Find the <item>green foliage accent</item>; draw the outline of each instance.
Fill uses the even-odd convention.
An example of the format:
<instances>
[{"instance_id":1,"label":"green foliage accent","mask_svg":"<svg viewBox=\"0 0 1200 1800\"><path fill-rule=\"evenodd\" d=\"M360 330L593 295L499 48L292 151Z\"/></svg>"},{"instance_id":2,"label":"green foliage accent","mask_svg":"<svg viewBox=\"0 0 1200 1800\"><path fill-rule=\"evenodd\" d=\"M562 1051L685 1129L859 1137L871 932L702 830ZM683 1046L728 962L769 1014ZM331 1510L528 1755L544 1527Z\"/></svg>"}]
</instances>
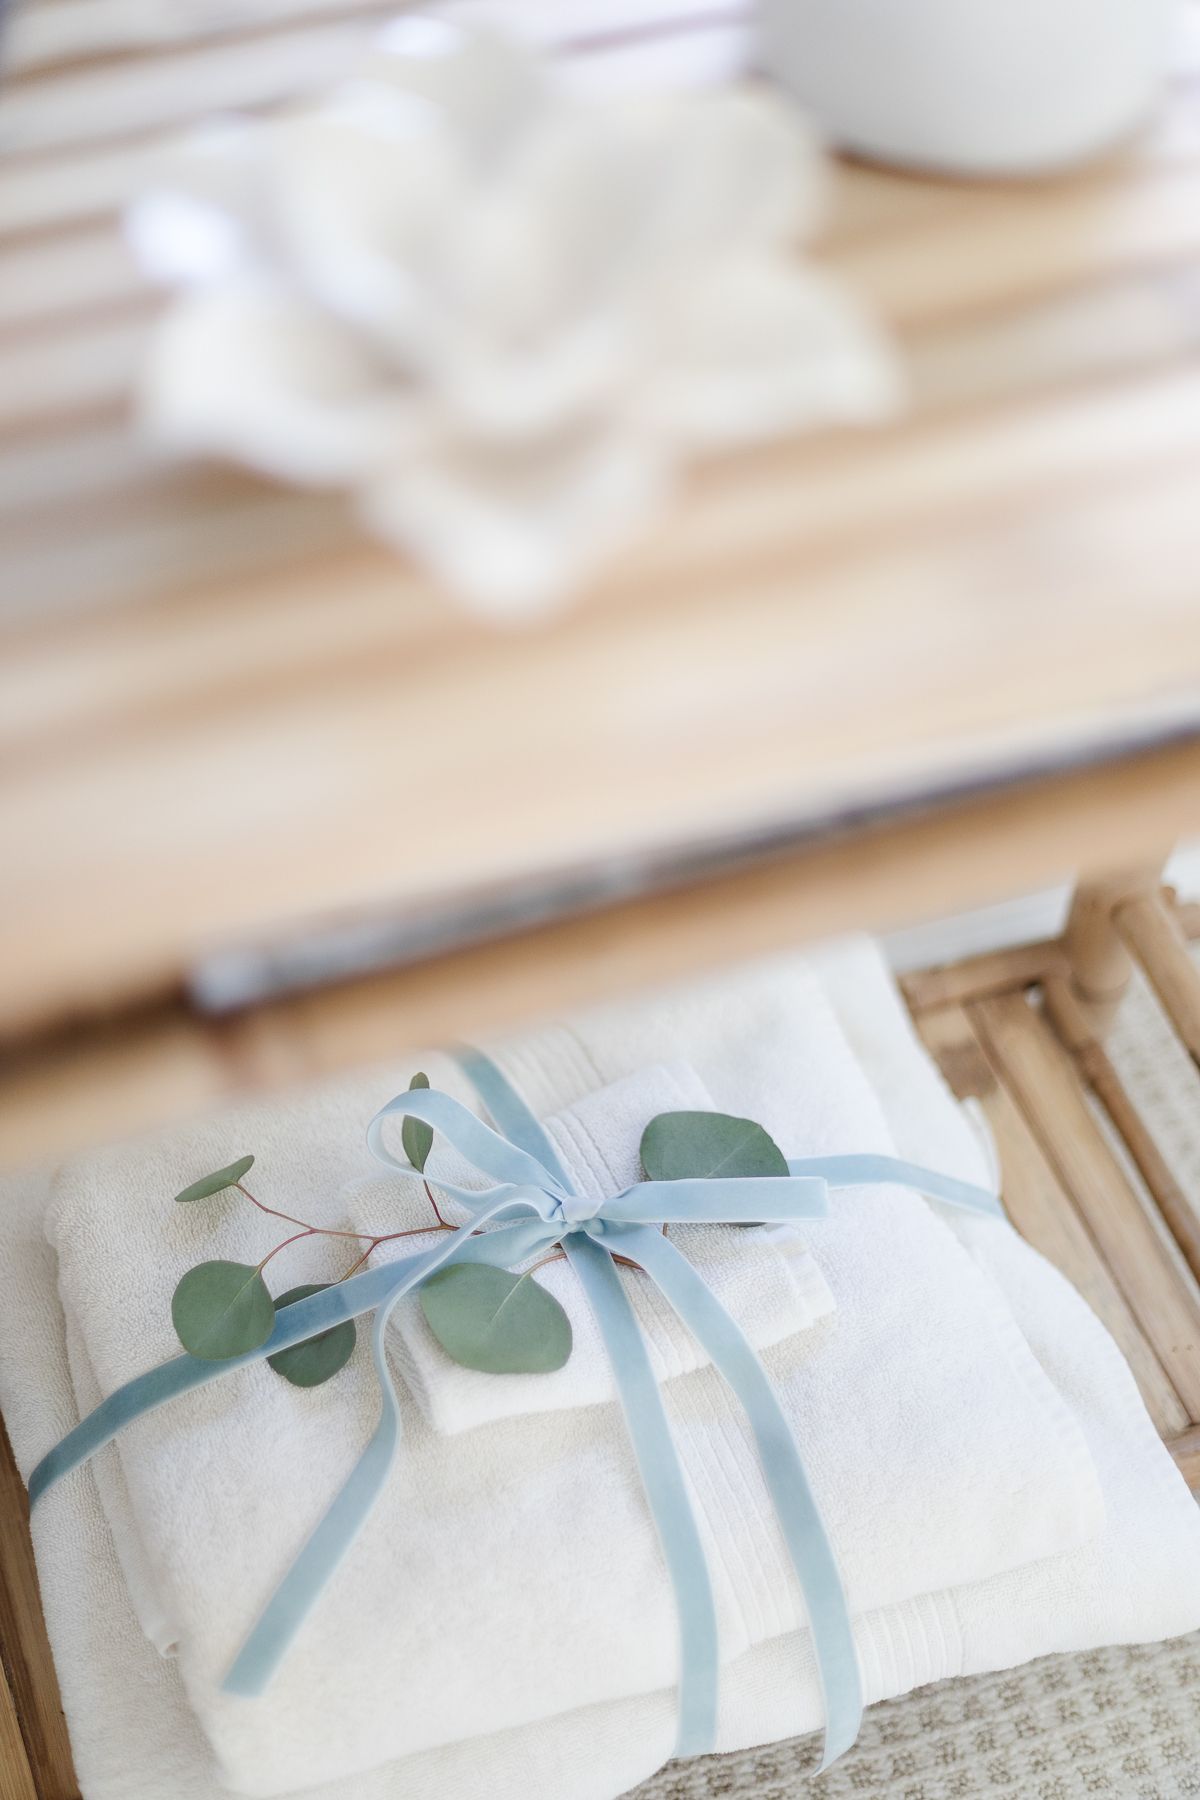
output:
<instances>
[{"instance_id":1,"label":"green foliage accent","mask_svg":"<svg viewBox=\"0 0 1200 1800\"><path fill-rule=\"evenodd\" d=\"M252 1167L255 1159L253 1155L245 1155L229 1165L195 1181L175 1196L176 1202L191 1202L209 1197L236 1185Z\"/></svg>"},{"instance_id":2,"label":"green foliage accent","mask_svg":"<svg viewBox=\"0 0 1200 1800\"><path fill-rule=\"evenodd\" d=\"M406 1156L415 1169L423 1173L427 1159L432 1147L434 1134L432 1128L423 1121L406 1117L402 1124L402 1146ZM417 1072L409 1083L409 1090L428 1089L430 1085L428 1077L424 1072Z\"/></svg>"},{"instance_id":3,"label":"green foliage accent","mask_svg":"<svg viewBox=\"0 0 1200 1800\"><path fill-rule=\"evenodd\" d=\"M750 1120L714 1112L683 1111L660 1114L648 1124L641 1140L641 1160L648 1179L667 1180L725 1177L785 1176L788 1172L787 1160L764 1128Z\"/></svg>"},{"instance_id":4,"label":"green foliage accent","mask_svg":"<svg viewBox=\"0 0 1200 1800\"><path fill-rule=\"evenodd\" d=\"M517 1275L484 1265L462 1264L434 1273L419 1290L424 1314L437 1340L453 1360L468 1368L495 1373L549 1372L564 1366L572 1349L572 1331L569 1318L557 1300L528 1275Z\"/></svg>"},{"instance_id":5,"label":"green foliage accent","mask_svg":"<svg viewBox=\"0 0 1200 1800\"><path fill-rule=\"evenodd\" d=\"M313 1388L323 1384L343 1368L355 1349L357 1335L354 1320L344 1320L309 1338L267 1357L268 1365L287 1381L300 1388ZM274 1302L276 1313L293 1303L323 1291L330 1283L298 1285L280 1295Z\"/></svg>"},{"instance_id":6,"label":"green foliage accent","mask_svg":"<svg viewBox=\"0 0 1200 1800\"><path fill-rule=\"evenodd\" d=\"M250 1351L264 1342L273 1328L276 1309L258 1268L229 1260L206 1261L186 1272L174 1291L171 1309L175 1329L184 1348L193 1355L208 1360L224 1360Z\"/></svg>"}]
</instances>

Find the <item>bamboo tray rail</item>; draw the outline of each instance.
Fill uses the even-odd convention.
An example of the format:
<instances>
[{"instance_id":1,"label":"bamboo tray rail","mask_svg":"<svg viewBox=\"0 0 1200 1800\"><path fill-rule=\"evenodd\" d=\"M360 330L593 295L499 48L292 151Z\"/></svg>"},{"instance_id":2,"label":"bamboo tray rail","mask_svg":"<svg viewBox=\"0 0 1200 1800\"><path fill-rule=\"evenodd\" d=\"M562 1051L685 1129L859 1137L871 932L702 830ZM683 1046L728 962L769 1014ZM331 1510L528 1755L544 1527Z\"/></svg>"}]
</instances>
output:
<instances>
[{"instance_id":1,"label":"bamboo tray rail","mask_svg":"<svg viewBox=\"0 0 1200 1800\"><path fill-rule=\"evenodd\" d=\"M904 976L901 986L923 1039L959 1098L974 1097L982 1105L998 1144L1007 1212L1016 1228L1070 1279L1118 1342L1135 1375L1152 1419L1193 1489L1200 1491L1200 1216L1172 1172L1104 1047L1103 1035L1072 995L1072 965L1065 942L1055 939ZM1179 907L1170 891L1142 891L1113 915L1186 1049L1200 1022L1200 974L1188 951L1188 941L1200 940L1200 907ZM1119 1157L1096 1112L1104 1114L1129 1158Z\"/></svg>"},{"instance_id":2,"label":"bamboo tray rail","mask_svg":"<svg viewBox=\"0 0 1200 1800\"><path fill-rule=\"evenodd\" d=\"M1068 1276L1115 1338L1133 1370L1151 1416L1190 1485L1200 1491L1200 1220L1168 1169L1103 1048L1079 1011L1067 1014L1066 1034L1037 1002L1068 982L1071 968L1062 940L1020 946L906 976L901 984L921 1033L958 1097L977 1097L993 1129L1001 1161L1006 1207L1015 1226ZM0 1800L77 1800L78 1794L38 1598L24 1489L0 1429ZM1200 1026L1200 976L1188 953L1188 940L1200 940L1200 907L1178 907L1171 895L1142 892L1116 913L1116 920L1194 1058ZM1089 1101L1098 1101L1123 1141L1137 1174L1116 1154Z\"/></svg>"}]
</instances>

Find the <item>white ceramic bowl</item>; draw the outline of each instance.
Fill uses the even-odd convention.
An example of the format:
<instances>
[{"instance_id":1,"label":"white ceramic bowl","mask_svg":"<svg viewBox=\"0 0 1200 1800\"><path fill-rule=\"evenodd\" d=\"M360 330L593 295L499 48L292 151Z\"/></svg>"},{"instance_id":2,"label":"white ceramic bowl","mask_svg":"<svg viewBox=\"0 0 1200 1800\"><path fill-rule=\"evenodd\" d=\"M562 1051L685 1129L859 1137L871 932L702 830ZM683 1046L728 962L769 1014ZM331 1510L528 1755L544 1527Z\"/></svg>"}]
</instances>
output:
<instances>
[{"instance_id":1,"label":"white ceramic bowl","mask_svg":"<svg viewBox=\"0 0 1200 1800\"><path fill-rule=\"evenodd\" d=\"M921 169L980 175L1033 173L1083 160L1129 133L1149 111L1165 79L1173 0L760 0L763 67L790 90L838 145L878 160Z\"/></svg>"}]
</instances>

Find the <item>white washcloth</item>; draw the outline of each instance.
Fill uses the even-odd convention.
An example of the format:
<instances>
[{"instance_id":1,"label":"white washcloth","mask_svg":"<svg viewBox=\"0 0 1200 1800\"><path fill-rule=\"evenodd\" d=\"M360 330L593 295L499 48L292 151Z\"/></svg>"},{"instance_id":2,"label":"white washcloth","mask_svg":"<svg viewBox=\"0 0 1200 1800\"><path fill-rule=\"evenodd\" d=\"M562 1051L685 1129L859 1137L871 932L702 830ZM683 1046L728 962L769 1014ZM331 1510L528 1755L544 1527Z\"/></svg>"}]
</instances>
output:
<instances>
[{"instance_id":1,"label":"white washcloth","mask_svg":"<svg viewBox=\"0 0 1200 1800\"><path fill-rule=\"evenodd\" d=\"M977 1239L1024 1332L1081 1421L1102 1482L1106 1507L1105 1531L1084 1548L1005 1576L895 1607L856 1622L869 1700L947 1675L1001 1667L1048 1652L1175 1635L1200 1625L1200 1528L1194 1503L1152 1431L1124 1362L1077 1295L1008 1229L980 1225ZM92 1464L63 1484L58 1505L39 1508L34 1525L43 1595L85 1800L221 1800L224 1791L184 1696L176 1664L155 1658L136 1628L100 1507ZM366 1775L309 1791L309 1800L607 1800L650 1773L670 1750L673 1695L665 1693L599 1706L406 1759ZM6 1306L0 1309L0 1398L19 1463L25 1472L78 1417L65 1363L62 1316L54 1294L54 1263L40 1232L41 1195L10 1190L0 1208L0 1264L6 1271ZM723 1670L719 1747L730 1750L807 1729L816 1724L805 1633L795 1633L748 1652ZM923 1148L928 1160L946 1167L960 1134L958 1109L942 1094L943 1142ZM924 1063L919 1046L881 1041L873 1045L875 1072L889 1073L897 1055ZM885 1014L896 1002L883 979L874 997ZM890 1114L898 1139L904 1121Z\"/></svg>"},{"instance_id":2,"label":"white washcloth","mask_svg":"<svg viewBox=\"0 0 1200 1800\"><path fill-rule=\"evenodd\" d=\"M617 1406L604 1406L510 1419L447 1443L406 1407L404 1449L377 1509L268 1693L252 1705L217 1692L249 1619L270 1593L367 1437L375 1404L359 1369L317 1391L290 1390L259 1366L143 1418L117 1447L136 1525L168 1615L178 1625L183 1680L232 1787L260 1794L336 1777L415 1750L666 1687L676 1671L675 1621L669 1590ZM1082 1436L1014 1326L1006 1306L934 1210L906 1189L849 1189L808 1233L839 1304L836 1316L764 1353L804 1450L857 1613L870 1613L1047 1557L1097 1532L1103 1510ZM244 1202L174 1209L167 1197L198 1171L254 1148L262 1198L305 1216L360 1169L362 1121L408 1077L360 1078L74 1166L59 1179L48 1225L59 1252L61 1290L104 1391L172 1352L168 1295L180 1271L201 1255L260 1256L271 1239ZM789 1153L891 1148L885 1122L814 976L790 963L617 1014L608 1011L517 1045L508 1063L541 1073L543 1112L597 1083L664 1056L687 1054L721 1109L759 1117ZM804 1615L744 1423L712 1370L699 1369L665 1390L712 1562L725 1657L791 1632ZM910 1657L890 1635L863 1654L884 1689L906 1684Z\"/></svg>"},{"instance_id":3,"label":"white washcloth","mask_svg":"<svg viewBox=\"0 0 1200 1800\"><path fill-rule=\"evenodd\" d=\"M487 1374L460 1366L448 1357L432 1334L416 1295L399 1305L390 1346L396 1366L435 1431L450 1435L510 1416L608 1402L615 1397L609 1358L575 1274L561 1258L541 1268L533 1278L557 1299L570 1317L574 1337L570 1358L560 1370L535 1376ZM758 1350L809 1327L834 1310L834 1298L800 1229L786 1224L757 1227L672 1227L672 1237ZM544 1123L547 1134L581 1193L595 1200L612 1196L642 1178L639 1150L643 1130L656 1115L667 1111L715 1109L707 1089L687 1064L657 1065L588 1094ZM635 1281L628 1286L657 1380L663 1382L707 1363L707 1356L651 1282ZM355 1228L371 1233L412 1214L414 1183L399 1177L363 1185L345 1198ZM379 1246L376 1262L412 1253L417 1244L410 1239Z\"/></svg>"}]
</instances>

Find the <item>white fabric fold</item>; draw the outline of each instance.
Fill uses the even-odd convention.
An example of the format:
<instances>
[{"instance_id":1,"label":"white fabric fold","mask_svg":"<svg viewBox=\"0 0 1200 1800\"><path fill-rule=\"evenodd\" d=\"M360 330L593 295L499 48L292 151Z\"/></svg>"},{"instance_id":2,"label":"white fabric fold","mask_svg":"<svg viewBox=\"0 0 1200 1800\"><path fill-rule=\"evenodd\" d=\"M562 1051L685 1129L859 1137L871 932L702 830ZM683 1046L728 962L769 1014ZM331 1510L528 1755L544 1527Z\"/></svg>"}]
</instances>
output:
<instances>
[{"instance_id":1,"label":"white fabric fold","mask_svg":"<svg viewBox=\"0 0 1200 1800\"><path fill-rule=\"evenodd\" d=\"M1044 1653L1182 1634L1200 1623L1194 1572L1200 1564L1196 1508L1154 1436L1122 1358L1075 1294L1010 1233L1004 1233L1005 1265L996 1272L1018 1317L1085 1424L1108 1504L1105 1532L1085 1549L1003 1580L912 1603L860 1622L857 1633L870 1700L949 1675L1007 1666ZM229 1800L186 1697L177 1666L156 1656L137 1627L93 1479L94 1465L72 1476L56 1513L40 1508L34 1522L40 1583L84 1800ZM651 1773L671 1751L674 1696L666 1691L426 1752L342 1781L304 1789L305 1800L610 1800ZM0 1401L23 1472L77 1420L64 1351L64 1323L55 1292L54 1259L41 1233L42 1192L8 1183L0 1198L0 1258L6 1273L6 1306L0 1310ZM739 1657L723 1671L719 1748L730 1751L806 1728L797 1700L807 1652L804 1634L792 1634ZM894 1689L883 1683L878 1645L890 1645Z\"/></svg>"},{"instance_id":2,"label":"white fabric fold","mask_svg":"<svg viewBox=\"0 0 1200 1800\"><path fill-rule=\"evenodd\" d=\"M1104 1489L1107 1522L1101 1536L1072 1553L949 1594L934 1594L857 1623L869 1699L950 1674L1005 1666L1049 1651L1175 1635L1200 1624L1200 1534L1195 1506L1153 1432L1121 1357L1076 1294L1010 1231L972 1224L973 1235L1023 1332L1083 1425ZM94 1464L64 1483L57 1505L39 1508L34 1523L42 1590L85 1800L218 1800L226 1792L186 1699L176 1665L155 1657L136 1626L98 1498ZM666 1690L417 1755L351 1779L307 1790L312 1800L604 1800L648 1774L670 1750L673 1696ZM42 1236L43 1192L7 1185L0 1208L0 1260L6 1272L6 1305L0 1309L0 1398L19 1463L26 1472L78 1416L64 1352L64 1322L56 1299L54 1258ZM724 1670L720 1746L728 1750L805 1729L806 1634L796 1632L738 1657ZM941 1136L906 1144L895 1082L899 1057L918 1067L916 1087L937 1091L938 1078L909 1037L894 994L867 954L859 998L870 997L884 1026L856 1045L889 1102L889 1120L901 1149L947 1167L963 1140L958 1114L943 1090L940 1096Z\"/></svg>"},{"instance_id":3,"label":"white fabric fold","mask_svg":"<svg viewBox=\"0 0 1200 1800\"><path fill-rule=\"evenodd\" d=\"M182 1680L229 1785L259 1795L345 1777L396 1757L668 1689L675 1672L674 1610L617 1407L597 1406L506 1420L447 1442L406 1405L406 1443L378 1508L268 1693L253 1704L219 1694L219 1682L252 1614L267 1597L363 1444L374 1410L359 1363L325 1389L293 1391L260 1366L143 1418L116 1446L136 1530L178 1633ZM1097 1536L1104 1510L1082 1431L1017 1329L998 1289L929 1205L903 1188L847 1190L807 1233L838 1302L837 1314L763 1353L800 1440L841 1561L873 1694L953 1668L961 1652L953 1592L1050 1559ZM168 1196L199 1172L253 1148L261 1198L306 1217L363 1170L362 1123L411 1074L412 1063L78 1163L59 1177L47 1224L58 1250L60 1288L104 1391L172 1352L168 1294L181 1271L203 1255L259 1257L272 1240L244 1202L174 1209ZM497 1053L543 1114L663 1057L686 1055L720 1109L759 1118L790 1154L891 1149L886 1123L815 976L793 961L539 1034ZM803 1612L744 1426L715 1372L700 1368L665 1388L713 1568L725 1657L796 1634ZM820 1700L802 1632L787 1707L790 1730L817 1723ZM318 1261L286 1271L288 1284L329 1269ZM436 1086L452 1084L450 1068L422 1058ZM65 1489L44 1502L47 1522L69 1505Z\"/></svg>"},{"instance_id":4,"label":"white fabric fold","mask_svg":"<svg viewBox=\"0 0 1200 1800\"><path fill-rule=\"evenodd\" d=\"M571 1358L560 1370L536 1376L483 1374L452 1362L433 1336L416 1295L398 1306L391 1343L394 1364L435 1432L451 1435L508 1417L603 1403L615 1399L610 1362L576 1276L562 1258L539 1269L534 1278L564 1306L573 1327ZM834 1310L834 1298L800 1229L784 1225L756 1227L672 1227L672 1236L758 1350L804 1330ZM651 1066L587 1095L545 1121L546 1132L581 1194L597 1199L613 1196L642 1178L639 1150L643 1129L661 1112L715 1109L710 1093L687 1063ZM635 1281L628 1285L656 1377L661 1383L703 1365L708 1359L651 1282ZM413 1205L412 1181L399 1177L363 1184L344 1197L355 1228L370 1232ZM394 1260L414 1249L414 1239L380 1246L374 1261Z\"/></svg>"}]
</instances>

